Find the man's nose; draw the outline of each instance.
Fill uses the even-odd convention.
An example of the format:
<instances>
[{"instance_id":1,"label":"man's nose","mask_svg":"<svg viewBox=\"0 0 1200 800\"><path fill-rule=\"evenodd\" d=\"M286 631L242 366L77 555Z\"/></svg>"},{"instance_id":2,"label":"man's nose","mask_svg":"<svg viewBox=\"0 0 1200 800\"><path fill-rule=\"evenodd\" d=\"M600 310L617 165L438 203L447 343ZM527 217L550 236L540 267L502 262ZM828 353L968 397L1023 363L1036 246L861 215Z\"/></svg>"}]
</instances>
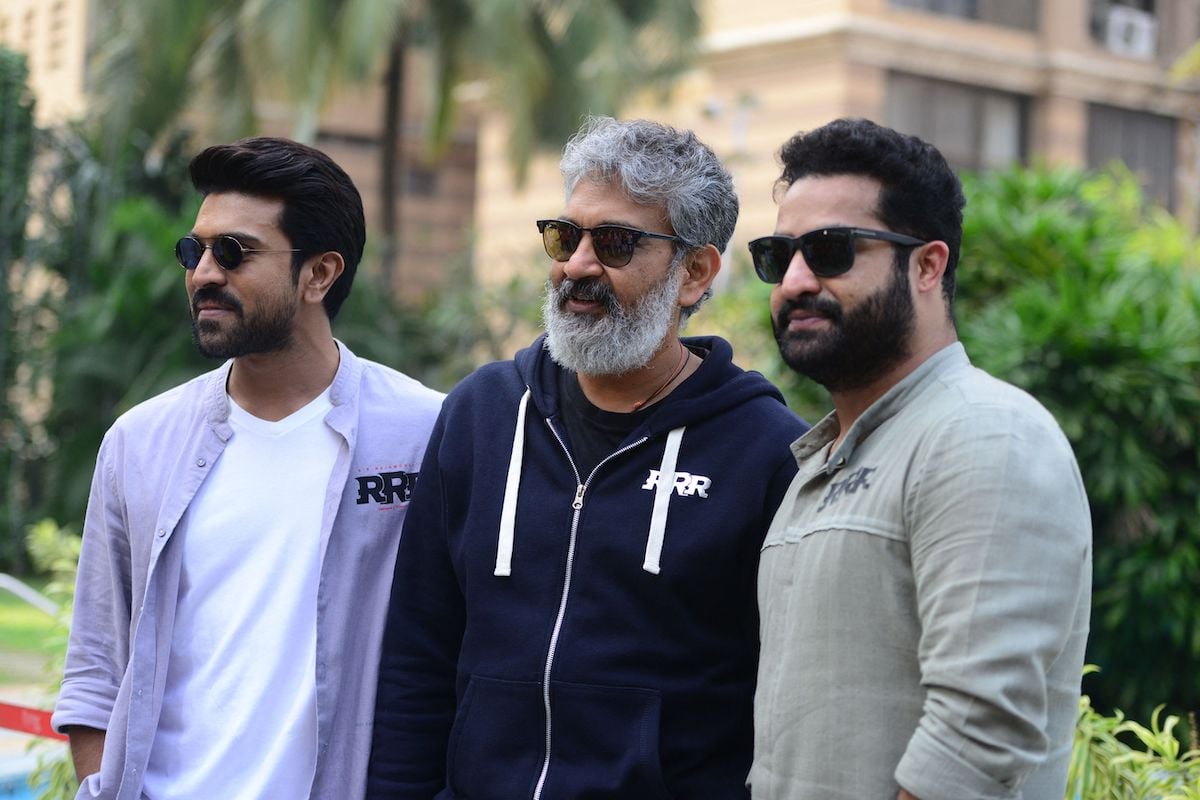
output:
<instances>
[{"instance_id":1,"label":"man's nose","mask_svg":"<svg viewBox=\"0 0 1200 800\"><path fill-rule=\"evenodd\" d=\"M207 247L202 251L200 259L195 268L191 270L193 282L199 285L206 285L226 282L226 271L217 262L211 247Z\"/></svg>"},{"instance_id":2,"label":"man's nose","mask_svg":"<svg viewBox=\"0 0 1200 800\"><path fill-rule=\"evenodd\" d=\"M593 238L591 232L585 231L581 234L581 241L563 267L564 275L574 280L585 277L592 277L603 274L604 270L593 248Z\"/></svg>"},{"instance_id":3,"label":"man's nose","mask_svg":"<svg viewBox=\"0 0 1200 800\"><path fill-rule=\"evenodd\" d=\"M780 288L784 295L792 297L807 294L815 294L821 291L821 284L817 276L812 271L807 264L800 249L796 249L780 283Z\"/></svg>"}]
</instances>

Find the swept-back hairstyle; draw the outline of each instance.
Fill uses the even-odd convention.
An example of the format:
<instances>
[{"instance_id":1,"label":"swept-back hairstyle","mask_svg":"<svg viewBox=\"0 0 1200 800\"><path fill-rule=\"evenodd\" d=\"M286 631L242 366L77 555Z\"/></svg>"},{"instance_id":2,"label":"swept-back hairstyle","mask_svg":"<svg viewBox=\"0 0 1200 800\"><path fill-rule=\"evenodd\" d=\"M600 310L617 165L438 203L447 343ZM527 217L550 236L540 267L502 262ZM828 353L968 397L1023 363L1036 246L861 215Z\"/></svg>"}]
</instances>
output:
<instances>
[{"instance_id":1,"label":"swept-back hairstyle","mask_svg":"<svg viewBox=\"0 0 1200 800\"><path fill-rule=\"evenodd\" d=\"M342 256L346 267L324 297L323 304L328 318L332 321L348 295L365 245L365 221L361 196L347 173L323 152L292 140L272 137L257 137L205 148L190 163L189 170L193 186L203 194L234 192L260 197L281 199L284 206L279 226L297 251L292 258L293 279L297 280L302 263L312 255L332 251Z\"/></svg>"},{"instance_id":2,"label":"swept-back hairstyle","mask_svg":"<svg viewBox=\"0 0 1200 800\"><path fill-rule=\"evenodd\" d=\"M739 204L731 176L711 149L692 133L648 120L619 121L609 117L591 117L567 143L560 164L568 199L580 181L613 182L635 203L663 208L674 233L693 247L711 244L723 252L732 236L737 219ZM710 294L710 289L695 305L681 309L681 320L686 320Z\"/></svg>"},{"instance_id":3,"label":"swept-back hairstyle","mask_svg":"<svg viewBox=\"0 0 1200 800\"><path fill-rule=\"evenodd\" d=\"M927 241L939 240L948 244L949 256L942 283L942 294L952 305L955 289L955 277L962 237L963 209L966 203L960 181L938 149L917 137L903 134L865 119L838 119L812 131L796 134L782 146L779 156L784 171L776 184L776 197L781 197L794 182L808 176L858 175L876 180L882 185L876 214L889 229Z\"/></svg>"}]
</instances>

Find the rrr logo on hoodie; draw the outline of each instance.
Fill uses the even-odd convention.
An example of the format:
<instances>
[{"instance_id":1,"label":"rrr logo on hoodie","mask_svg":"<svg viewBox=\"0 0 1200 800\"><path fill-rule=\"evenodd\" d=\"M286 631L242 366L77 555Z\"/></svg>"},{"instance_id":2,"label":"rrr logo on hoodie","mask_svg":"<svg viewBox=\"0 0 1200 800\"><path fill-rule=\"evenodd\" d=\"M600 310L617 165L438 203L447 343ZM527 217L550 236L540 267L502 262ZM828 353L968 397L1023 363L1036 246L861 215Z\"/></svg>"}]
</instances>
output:
<instances>
[{"instance_id":1,"label":"rrr logo on hoodie","mask_svg":"<svg viewBox=\"0 0 1200 800\"><path fill-rule=\"evenodd\" d=\"M673 489L681 496L693 496L698 495L703 498L708 498L707 491L713 482L710 477L675 470L673 474ZM651 469L648 478L641 488L645 490L655 490L663 478L659 470Z\"/></svg>"},{"instance_id":2,"label":"rrr logo on hoodie","mask_svg":"<svg viewBox=\"0 0 1200 800\"><path fill-rule=\"evenodd\" d=\"M392 506L408 502L417 479L417 473L404 471L386 471L375 474L364 475L355 477L358 487L356 503L362 505L373 501L383 506Z\"/></svg>"}]
</instances>

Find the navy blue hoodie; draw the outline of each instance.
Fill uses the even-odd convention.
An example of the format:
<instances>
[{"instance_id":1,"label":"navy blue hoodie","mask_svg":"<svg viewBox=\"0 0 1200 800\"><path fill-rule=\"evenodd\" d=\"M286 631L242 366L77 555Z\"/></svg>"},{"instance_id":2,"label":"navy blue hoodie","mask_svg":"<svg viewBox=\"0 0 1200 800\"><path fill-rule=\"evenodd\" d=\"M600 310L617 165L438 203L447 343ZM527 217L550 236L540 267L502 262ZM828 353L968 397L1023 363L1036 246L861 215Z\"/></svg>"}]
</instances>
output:
<instances>
[{"instance_id":1,"label":"navy blue hoodie","mask_svg":"<svg viewBox=\"0 0 1200 800\"><path fill-rule=\"evenodd\" d=\"M768 381L733 364L730 344L717 337L684 339L708 352L702 364L589 476L578 475L566 443L555 365L540 339L509 361L483 366L449 393L434 429L401 537L380 669L368 797L509 800L520 798L746 798L745 780L752 758L752 706L758 647L755 579L760 542L797 467L788 446L807 429Z\"/></svg>"}]
</instances>

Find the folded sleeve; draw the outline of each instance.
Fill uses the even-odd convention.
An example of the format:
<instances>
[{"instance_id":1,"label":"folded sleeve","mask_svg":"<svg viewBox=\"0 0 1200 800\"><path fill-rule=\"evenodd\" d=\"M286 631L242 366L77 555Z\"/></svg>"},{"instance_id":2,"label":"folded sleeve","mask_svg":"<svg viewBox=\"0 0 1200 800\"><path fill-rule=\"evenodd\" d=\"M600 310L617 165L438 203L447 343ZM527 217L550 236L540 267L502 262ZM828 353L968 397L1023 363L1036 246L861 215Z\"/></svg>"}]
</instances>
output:
<instances>
[{"instance_id":1,"label":"folded sleeve","mask_svg":"<svg viewBox=\"0 0 1200 800\"><path fill-rule=\"evenodd\" d=\"M925 698L922 717L894 774L899 784L923 800L1020 798L1023 781L1044 762L1051 746L1049 716L1071 699L1061 684L1079 686L1090 594L1091 517L1076 462L1067 441L1048 414L991 406L945 422L915 473L905 508L921 628L919 654Z\"/></svg>"}]
</instances>

